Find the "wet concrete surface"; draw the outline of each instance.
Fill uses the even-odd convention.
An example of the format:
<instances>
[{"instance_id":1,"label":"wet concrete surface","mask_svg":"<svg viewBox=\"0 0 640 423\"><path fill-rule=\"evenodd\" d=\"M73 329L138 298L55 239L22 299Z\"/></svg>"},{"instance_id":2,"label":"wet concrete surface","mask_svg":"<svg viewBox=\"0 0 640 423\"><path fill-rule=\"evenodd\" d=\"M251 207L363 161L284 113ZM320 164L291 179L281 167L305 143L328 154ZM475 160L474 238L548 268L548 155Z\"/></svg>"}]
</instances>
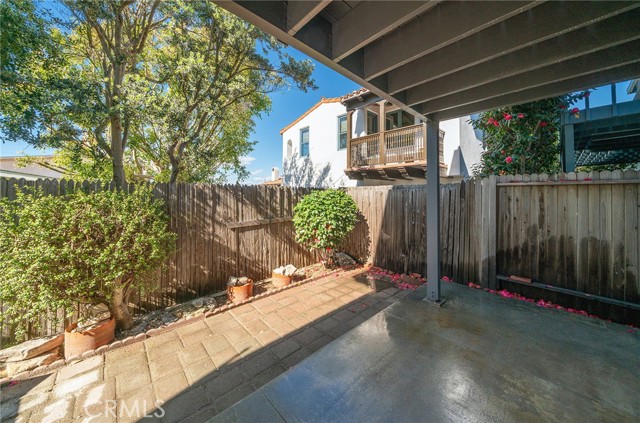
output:
<instances>
[{"instance_id":1,"label":"wet concrete surface","mask_svg":"<svg viewBox=\"0 0 640 423\"><path fill-rule=\"evenodd\" d=\"M212 422L501 422L640 422L640 331L629 333L629 327L540 307L520 301L504 298L458 284L443 284L443 292L448 301L441 307L422 301L426 294L425 287L374 316L214 418Z\"/></svg>"}]
</instances>

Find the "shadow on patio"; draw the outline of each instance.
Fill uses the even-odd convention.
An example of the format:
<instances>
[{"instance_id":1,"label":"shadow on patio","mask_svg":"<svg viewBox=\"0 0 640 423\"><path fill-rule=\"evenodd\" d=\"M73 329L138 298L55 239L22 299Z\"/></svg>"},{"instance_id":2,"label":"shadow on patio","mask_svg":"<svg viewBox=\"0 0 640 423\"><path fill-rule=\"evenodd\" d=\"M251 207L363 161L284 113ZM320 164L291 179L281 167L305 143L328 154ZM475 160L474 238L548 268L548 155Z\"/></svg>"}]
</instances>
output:
<instances>
[{"instance_id":1,"label":"shadow on patio","mask_svg":"<svg viewBox=\"0 0 640 423\"><path fill-rule=\"evenodd\" d=\"M162 421L206 421L249 394L324 346L409 293L392 288L380 293L372 292L363 278L358 276L362 270L331 276L277 293L202 320L196 321L137 343L63 367L52 374L22 382L2 390L2 421L147 421L160 417ZM151 418L142 418L151 413Z\"/></svg>"},{"instance_id":2,"label":"shadow on patio","mask_svg":"<svg viewBox=\"0 0 640 423\"><path fill-rule=\"evenodd\" d=\"M421 300L426 294L425 287L383 311L317 353L214 418L214 422L241 421L385 421L408 422L420 421L525 422L556 421L632 422L640 420L640 333L621 325L541 308L525 302L511 300L451 283L442 286L447 301L441 308Z\"/></svg>"}]
</instances>

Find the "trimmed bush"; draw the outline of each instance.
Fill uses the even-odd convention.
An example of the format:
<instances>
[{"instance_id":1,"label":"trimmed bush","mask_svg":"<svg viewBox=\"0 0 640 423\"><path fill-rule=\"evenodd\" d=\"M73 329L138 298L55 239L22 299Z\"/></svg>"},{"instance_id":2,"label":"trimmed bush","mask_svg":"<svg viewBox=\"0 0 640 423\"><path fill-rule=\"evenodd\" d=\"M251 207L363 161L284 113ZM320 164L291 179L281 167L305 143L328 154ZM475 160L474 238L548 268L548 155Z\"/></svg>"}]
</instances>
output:
<instances>
[{"instance_id":1,"label":"trimmed bush","mask_svg":"<svg viewBox=\"0 0 640 423\"><path fill-rule=\"evenodd\" d=\"M339 247L353 229L358 219L358 209L352 198L343 191L329 189L314 192L305 196L295 207L293 221L295 229L297 242L307 245L312 248L317 249L323 254L328 264L333 264L334 250Z\"/></svg>"},{"instance_id":2,"label":"trimmed bush","mask_svg":"<svg viewBox=\"0 0 640 423\"><path fill-rule=\"evenodd\" d=\"M175 235L168 230L169 219L160 201L153 198L150 186L138 186L132 194L119 191L75 192L65 196L44 196L40 190L18 191L15 201L1 200L0 206L0 300L3 304L2 316L16 326L18 337L25 337L27 325L38 326L42 317L60 308L72 313L78 303L107 305L119 328L128 328L133 323L127 306L130 292L148 290L155 274L175 246Z\"/></svg>"}]
</instances>

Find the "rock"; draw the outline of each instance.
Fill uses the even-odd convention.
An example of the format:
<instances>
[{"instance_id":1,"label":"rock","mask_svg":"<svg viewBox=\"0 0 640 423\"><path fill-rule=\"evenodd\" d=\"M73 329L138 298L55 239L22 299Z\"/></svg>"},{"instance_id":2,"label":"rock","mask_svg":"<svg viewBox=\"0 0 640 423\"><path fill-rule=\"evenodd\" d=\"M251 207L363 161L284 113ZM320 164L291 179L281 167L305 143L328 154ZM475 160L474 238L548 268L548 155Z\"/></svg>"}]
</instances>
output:
<instances>
[{"instance_id":1,"label":"rock","mask_svg":"<svg viewBox=\"0 0 640 423\"><path fill-rule=\"evenodd\" d=\"M350 256L344 253L339 252L334 254L335 262L340 266L352 266L356 264L356 261Z\"/></svg>"},{"instance_id":2,"label":"rock","mask_svg":"<svg viewBox=\"0 0 640 423\"><path fill-rule=\"evenodd\" d=\"M190 303L196 308L200 308L204 306L204 300L199 298L194 300Z\"/></svg>"},{"instance_id":3,"label":"rock","mask_svg":"<svg viewBox=\"0 0 640 423\"><path fill-rule=\"evenodd\" d=\"M294 275L297 270L297 268L291 264L289 264L284 268L284 272L283 274L290 277Z\"/></svg>"},{"instance_id":4,"label":"rock","mask_svg":"<svg viewBox=\"0 0 640 423\"><path fill-rule=\"evenodd\" d=\"M0 361L13 362L17 362L33 358L39 356L44 353L52 350L62 345L64 338L64 334L30 340L9 348L0 351Z\"/></svg>"},{"instance_id":5,"label":"rock","mask_svg":"<svg viewBox=\"0 0 640 423\"><path fill-rule=\"evenodd\" d=\"M54 362L60 358L60 352L58 347L54 350L46 353L36 357L21 361L17 362L11 362L7 363L7 374L11 377L19 373L30 370L34 369L37 367L50 364Z\"/></svg>"}]
</instances>

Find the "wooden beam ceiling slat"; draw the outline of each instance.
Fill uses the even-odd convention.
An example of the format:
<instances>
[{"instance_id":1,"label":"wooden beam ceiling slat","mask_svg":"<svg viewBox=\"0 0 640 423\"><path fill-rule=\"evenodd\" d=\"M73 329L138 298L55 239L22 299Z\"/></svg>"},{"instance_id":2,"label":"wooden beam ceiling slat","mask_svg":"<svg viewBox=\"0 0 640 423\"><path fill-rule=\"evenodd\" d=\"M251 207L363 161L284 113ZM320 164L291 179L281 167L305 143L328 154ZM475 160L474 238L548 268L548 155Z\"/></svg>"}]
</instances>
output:
<instances>
[{"instance_id":1,"label":"wooden beam ceiling slat","mask_svg":"<svg viewBox=\"0 0 640 423\"><path fill-rule=\"evenodd\" d=\"M463 91L506 78L543 68L583 56L610 49L640 38L640 32L631 32L627 28L640 22L640 9L636 9L622 14L597 23L592 27L583 27L570 33L535 44L517 51L447 75L420 85L413 87L406 91L406 98L409 105L431 100L448 95Z\"/></svg>"},{"instance_id":2,"label":"wooden beam ceiling slat","mask_svg":"<svg viewBox=\"0 0 640 423\"><path fill-rule=\"evenodd\" d=\"M484 2L466 2L452 1L439 4L395 31L373 42L365 47L364 78L368 80L373 78L470 35L490 26L494 25L537 5L537 1L517 1L496 2L489 6Z\"/></svg>"},{"instance_id":3,"label":"wooden beam ceiling slat","mask_svg":"<svg viewBox=\"0 0 640 423\"><path fill-rule=\"evenodd\" d=\"M294 35L321 11L332 2L330 0L316 0L312 1L287 1L287 31L289 35Z\"/></svg>"},{"instance_id":4,"label":"wooden beam ceiling slat","mask_svg":"<svg viewBox=\"0 0 640 423\"><path fill-rule=\"evenodd\" d=\"M640 61L640 54L633 59L626 55L626 51L640 51L640 39L615 47L555 64L539 69L535 69L524 73L485 84L426 102L420 102L420 96L411 96L411 90L406 101L412 106L419 103L421 109L440 112L459 106L473 103L534 87L546 85L560 81L567 80L580 76L587 76Z\"/></svg>"},{"instance_id":5,"label":"wooden beam ceiling slat","mask_svg":"<svg viewBox=\"0 0 640 423\"><path fill-rule=\"evenodd\" d=\"M334 23L332 36L333 44L333 61L340 61L350 54L363 47L369 43L394 30L399 26L436 5L438 1L419 2L415 1L379 1L372 3L361 3L355 7Z\"/></svg>"},{"instance_id":6,"label":"wooden beam ceiling slat","mask_svg":"<svg viewBox=\"0 0 640 423\"><path fill-rule=\"evenodd\" d=\"M454 72L489 61L543 41L557 37L577 29L634 9L640 7L640 2L554 2L540 5L524 14L518 15L506 21L465 38L433 53L420 58L388 73L388 93L394 93L433 80L439 79ZM568 46L564 52L571 55L571 50ZM625 28L630 33L639 33Z\"/></svg>"},{"instance_id":7,"label":"wooden beam ceiling slat","mask_svg":"<svg viewBox=\"0 0 640 423\"><path fill-rule=\"evenodd\" d=\"M432 112L416 106L417 111L431 119L440 121L496 108L526 103L539 100L610 83L616 83L640 77L640 62L631 64L588 75L540 86L533 88L524 88L516 92L504 95L500 95L487 100L472 103L440 112Z\"/></svg>"}]
</instances>

